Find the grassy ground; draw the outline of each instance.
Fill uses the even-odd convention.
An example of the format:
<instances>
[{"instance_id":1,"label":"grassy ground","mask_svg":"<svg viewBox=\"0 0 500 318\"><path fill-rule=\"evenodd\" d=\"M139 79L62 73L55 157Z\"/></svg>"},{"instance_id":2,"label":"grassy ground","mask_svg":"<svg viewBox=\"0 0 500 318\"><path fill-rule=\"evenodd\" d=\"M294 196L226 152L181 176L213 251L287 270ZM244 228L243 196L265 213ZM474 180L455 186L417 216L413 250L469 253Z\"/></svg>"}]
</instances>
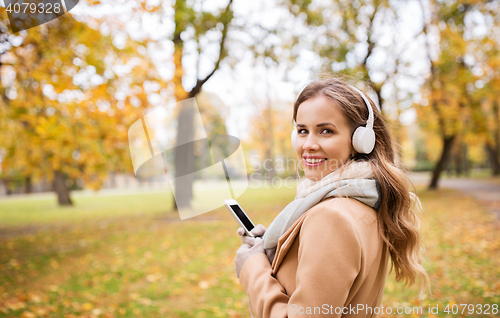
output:
<instances>
[{"instance_id":1,"label":"grassy ground","mask_svg":"<svg viewBox=\"0 0 500 318\"><path fill-rule=\"evenodd\" d=\"M110 217L120 217L141 214L156 214L165 212L172 204L172 197L167 191L155 190L147 191L147 189L134 192L127 191L117 194L112 193L104 195L100 195L92 193L78 192L72 195L73 207L58 207L55 193L47 193L9 198L0 201L0 226L35 225L53 225L59 223L71 223L105 218Z\"/></svg>"},{"instance_id":2,"label":"grassy ground","mask_svg":"<svg viewBox=\"0 0 500 318\"><path fill-rule=\"evenodd\" d=\"M0 201L0 231L8 233L22 224L32 224L23 235L4 235L0 240L0 317L248 317L248 300L234 274L233 259L240 242L235 233L237 226L231 216L222 209L181 222L176 215L168 212L170 196L160 193L119 196L84 196L75 198L76 208L57 208L54 197ZM427 251L425 265L432 280L433 295L418 301L418 286L404 287L390 273L382 304L394 308L412 306L423 308L423 316L433 316L427 313L428 306L439 306L439 316L447 316L443 311L447 304L500 304L500 234L498 223L471 198L454 191L427 192L422 190L419 194L425 209L423 231ZM239 201L255 222L268 225L274 217L294 196L294 189L248 189ZM465 311L463 315L449 315L467 317L474 316ZM381 315L394 317L411 315Z\"/></svg>"}]
</instances>

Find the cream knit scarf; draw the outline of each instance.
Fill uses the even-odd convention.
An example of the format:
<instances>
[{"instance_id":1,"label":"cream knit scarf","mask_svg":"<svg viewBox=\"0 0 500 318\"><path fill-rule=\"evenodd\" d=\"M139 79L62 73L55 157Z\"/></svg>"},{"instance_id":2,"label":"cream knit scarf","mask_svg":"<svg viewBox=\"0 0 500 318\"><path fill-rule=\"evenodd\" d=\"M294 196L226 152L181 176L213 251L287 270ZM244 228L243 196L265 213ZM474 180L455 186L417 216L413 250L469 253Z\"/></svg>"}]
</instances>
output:
<instances>
[{"instance_id":1,"label":"cream knit scarf","mask_svg":"<svg viewBox=\"0 0 500 318\"><path fill-rule=\"evenodd\" d=\"M323 200L330 197L346 196L357 200L364 203L377 210L380 206L379 195L379 187L378 182L374 177L373 171L370 163L366 161L353 161L348 163L341 175L340 168L317 181L312 181L308 179L303 180L297 187L297 194L294 200L283 209L274 220L267 229L263 238L267 256L272 263L279 238L307 211L312 207Z\"/></svg>"}]
</instances>

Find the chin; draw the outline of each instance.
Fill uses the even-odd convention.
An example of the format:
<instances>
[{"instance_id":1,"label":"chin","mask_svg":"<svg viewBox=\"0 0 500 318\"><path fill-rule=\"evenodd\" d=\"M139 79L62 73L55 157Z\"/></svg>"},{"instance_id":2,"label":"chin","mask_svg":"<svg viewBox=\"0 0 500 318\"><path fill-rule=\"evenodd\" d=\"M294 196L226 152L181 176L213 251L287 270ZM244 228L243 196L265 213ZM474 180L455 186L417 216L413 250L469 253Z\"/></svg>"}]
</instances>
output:
<instances>
[{"instance_id":1,"label":"chin","mask_svg":"<svg viewBox=\"0 0 500 318\"><path fill-rule=\"evenodd\" d=\"M327 171L316 171L316 173L305 173L305 177L310 180L313 181L318 181L330 174L337 170L336 168L335 170Z\"/></svg>"},{"instance_id":2,"label":"chin","mask_svg":"<svg viewBox=\"0 0 500 318\"><path fill-rule=\"evenodd\" d=\"M320 180L321 179L314 178L306 177L308 180L313 181L315 182Z\"/></svg>"},{"instance_id":3,"label":"chin","mask_svg":"<svg viewBox=\"0 0 500 318\"><path fill-rule=\"evenodd\" d=\"M321 175L306 175L306 178L312 181L317 181L323 178L322 177Z\"/></svg>"}]
</instances>

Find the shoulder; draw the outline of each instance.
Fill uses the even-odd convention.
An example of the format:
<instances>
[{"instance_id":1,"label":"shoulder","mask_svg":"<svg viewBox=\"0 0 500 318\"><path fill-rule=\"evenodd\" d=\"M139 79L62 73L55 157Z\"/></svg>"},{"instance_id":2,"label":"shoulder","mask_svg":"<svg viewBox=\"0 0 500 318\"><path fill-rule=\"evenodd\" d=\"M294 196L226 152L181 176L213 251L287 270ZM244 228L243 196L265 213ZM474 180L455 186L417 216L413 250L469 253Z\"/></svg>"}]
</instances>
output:
<instances>
[{"instance_id":1,"label":"shoulder","mask_svg":"<svg viewBox=\"0 0 500 318\"><path fill-rule=\"evenodd\" d=\"M332 198L323 201L316 205L307 212L302 225L301 231L314 231L319 233L332 232L336 232L342 237L348 238L356 237L362 242L369 241L378 235L377 215L374 209L355 199L349 198Z\"/></svg>"},{"instance_id":2,"label":"shoulder","mask_svg":"<svg viewBox=\"0 0 500 318\"><path fill-rule=\"evenodd\" d=\"M319 203L307 211L300 231L314 232L318 235L324 235L325 232L331 233L332 232L343 233L343 235L350 233L356 235L357 214L352 212L352 203L349 198L330 198Z\"/></svg>"},{"instance_id":3,"label":"shoulder","mask_svg":"<svg viewBox=\"0 0 500 318\"><path fill-rule=\"evenodd\" d=\"M329 198L317 204L308 211L306 217L323 218L343 219L351 223L356 223L360 221L369 224L376 221L377 215L375 210L367 205L353 198Z\"/></svg>"}]
</instances>

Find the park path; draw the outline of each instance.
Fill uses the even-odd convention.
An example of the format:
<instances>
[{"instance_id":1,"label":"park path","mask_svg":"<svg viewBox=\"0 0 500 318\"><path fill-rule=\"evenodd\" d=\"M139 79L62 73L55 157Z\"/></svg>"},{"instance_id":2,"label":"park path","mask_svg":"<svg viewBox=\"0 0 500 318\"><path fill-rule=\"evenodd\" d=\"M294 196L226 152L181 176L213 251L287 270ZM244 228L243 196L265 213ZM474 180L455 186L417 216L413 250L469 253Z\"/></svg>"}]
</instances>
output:
<instances>
[{"instance_id":1,"label":"park path","mask_svg":"<svg viewBox=\"0 0 500 318\"><path fill-rule=\"evenodd\" d=\"M498 178L494 179L451 178L444 177L439 180L438 187L441 188L446 188L458 190L477 199L479 203L486 207L500 222L500 181ZM410 173L410 179L414 185L428 185L430 182L431 173Z\"/></svg>"}]
</instances>

